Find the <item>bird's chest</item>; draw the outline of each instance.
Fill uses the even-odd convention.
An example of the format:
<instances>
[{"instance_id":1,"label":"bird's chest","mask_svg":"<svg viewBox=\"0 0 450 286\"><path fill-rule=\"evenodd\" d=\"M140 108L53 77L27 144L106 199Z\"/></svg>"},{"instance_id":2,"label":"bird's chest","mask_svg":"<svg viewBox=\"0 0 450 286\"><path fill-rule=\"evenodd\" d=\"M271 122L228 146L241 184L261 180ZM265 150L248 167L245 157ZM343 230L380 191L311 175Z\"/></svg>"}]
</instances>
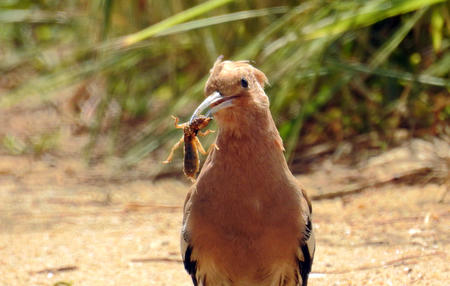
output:
<instances>
[{"instance_id":1,"label":"bird's chest","mask_svg":"<svg viewBox=\"0 0 450 286\"><path fill-rule=\"evenodd\" d=\"M299 217L295 211L290 214L280 203L275 200L271 202L266 198L255 196L248 196L247 198L238 200L224 199L218 203L209 199L201 202L191 211L188 228L191 232L193 245L198 246L195 253L200 265L214 265L214 269L229 277L260 277L262 273L269 275L276 266L287 261L291 261L298 245L298 235L300 228L297 221L293 219ZM267 285L262 283L248 285Z\"/></svg>"},{"instance_id":2,"label":"bird's chest","mask_svg":"<svg viewBox=\"0 0 450 286\"><path fill-rule=\"evenodd\" d=\"M195 228L195 233L201 233L201 239L213 241L220 241L220 244L234 249L241 247L242 251L257 252L261 250L256 245L268 243L282 243L286 236L291 235L297 236L299 232L295 231L299 229L298 220L300 213L299 204L296 203L296 199L283 183L263 176L255 175L244 180L228 179L215 184L209 183L199 185L196 193L191 201L192 203L190 218L191 227ZM236 172L234 176L240 176Z\"/></svg>"},{"instance_id":3,"label":"bird's chest","mask_svg":"<svg viewBox=\"0 0 450 286\"><path fill-rule=\"evenodd\" d=\"M241 157L239 151L228 150L219 146L219 150L214 154L210 163L205 165L198 179L195 191L191 194L189 214L185 222L187 231L191 234L192 244L196 246L194 253L200 267L211 264L229 277L256 277L263 273L269 274L275 266L285 261L293 261L293 256L298 246L298 238L301 228L299 224L300 210L295 191L282 173L283 169L274 164L270 164L270 155L264 156L245 157L251 150L240 149ZM228 156L221 157L216 155L221 151ZM261 153L254 149L253 155ZM246 144L243 148L249 148Z\"/></svg>"},{"instance_id":4,"label":"bird's chest","mask_svg":"<svg viewBox=\"0 0 450 286\"><path fill-rule=\"evenodd\" d=\"M209 225L216 230L231 235L236 232L259 236L261 231L267 227L283 224L291 214L290 210L299 207L295 202L295 191L287 184L287 180L271 165L265 165L261 158L249 158L236 156L232 158L219 158L221 163L207 166L202 171L199 178L196 191L192 200L192 210L195 218Z\"/></svg>"}]
</instances>

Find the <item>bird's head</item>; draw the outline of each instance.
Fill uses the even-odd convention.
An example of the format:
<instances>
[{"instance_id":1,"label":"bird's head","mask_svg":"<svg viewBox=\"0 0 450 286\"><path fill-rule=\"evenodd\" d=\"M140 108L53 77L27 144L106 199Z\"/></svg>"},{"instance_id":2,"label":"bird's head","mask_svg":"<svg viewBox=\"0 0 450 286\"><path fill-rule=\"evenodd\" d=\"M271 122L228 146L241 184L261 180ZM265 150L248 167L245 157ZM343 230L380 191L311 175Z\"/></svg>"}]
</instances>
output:
<instances>
[{"instance_id":1,"label":"bird's head","mask_svg":"<svg viewBox=\"0 0 450 286\"><path fill-rule=\"evenodd\" d=\"M199 106L192 116L191 121L209 107L210 109L207 115L212 114L221 128L235 128L242 125L245 122L250 122L258 119L258 114L265 113L269 110L269 101L263 89L265 84L268 82L266 77L263 72L250 65L248 61L222 61L222 57L219 57L212 68L204 90L207 97Z\"/></svg>"}]
</instances>

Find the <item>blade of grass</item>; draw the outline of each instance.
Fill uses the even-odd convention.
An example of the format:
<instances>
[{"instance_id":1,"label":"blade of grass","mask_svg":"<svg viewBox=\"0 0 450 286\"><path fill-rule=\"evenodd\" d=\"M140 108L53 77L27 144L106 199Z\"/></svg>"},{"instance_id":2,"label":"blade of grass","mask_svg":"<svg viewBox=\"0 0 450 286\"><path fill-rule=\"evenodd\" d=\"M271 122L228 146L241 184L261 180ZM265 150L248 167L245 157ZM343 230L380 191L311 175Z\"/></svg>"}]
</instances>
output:
<instances>
[{"instance_id":1,"label":"blade of grass","mask_svg":"<svg viewBox=\"0 0 450 286\"><path fill-rule=\"evenodd\" d=\"M103 3L103 27L102 36L104 40L107 36L109 29L111 21L112 7L113 9L114 0L104 0Z\"/></svg>"},{"instance_id":2,"label":"blade of grass","mask_svg":"<svg viewBox=\"0 0 450 286\"><path fill-rule=\"evenodd\" d=\"M133 34L124 37L119 39L117 43L120 47L126 47L137 43L147 39L163 31L176 25L211 11L221 6L222 6L227 4L235 0L210 0L172 16L158 23Z\"/></svg>"},{"instance_id":3,"label":"blade of grass","mask_svg":"<svg viewBox=\"0 0 450 286\"><path fill-rule=\"evenodd\" d=\"M304 39L308 39L309 40L322 37L340 34L351 30L371 25L381 20L414 11L424 7L439 3L445 2L447 0L394 0L384 1L371 1L366 5L356 11L351 11L331 16L305 27L301 30Z\"/></svg>"},{"instance_id":4,"label":"blade of grass","mask_svg":"<svg viewBox=\"0 0 450 286\"><path fill-rule=\"evenodd\" d=\"M176 25L161 32L156 34L155 36L164 36L192 30L235 21L244 20L253 18L266 16L276 14L283 14L289 11L289 7L285 6L281 6L279 7L275 7L255 10L251 10L243 11L221 15L192 21L183 23L183 24Z\"/></svg>"},{"instance_id":5,"label":"blade of grass","mask_svg":"<svg viewBox=\"0 0 450 286\"><path fill-rule=\"evenodd\" d=\"M285 15L284 15L273 23L267 28L262 31L246 46L241 50L237 52L233 58L237 60L241 59L245 59L254 58L263 45L264 46L269 37L287 25L287 23L297 16L307 12L314 8L315 2L305 2L295 7Z\"/></svg>"},{"instance_id":6,"label":"blade of grass","mask_svg":"<svg viewBox=\"0 0 450 286\"><path fill-rule=\"evenodd\" d=\"M450 87L450 80L425 74L414 75L414 74L406 72L390 70L391 69L383 69L379 68L373 69L365 65L353 63L347 63L339 61L333 60L327 60L326 63L332 67L337 68L343 71L358 72L366 73L384 77L388 77L400 80L415 82L423 84L436 86L443 87Z\"/></svg>"},{"instance_id":7,"label":"blade of grass","mask_svg":"<svg viewBox=\"0 0 450 286\"><path fill-rule=\"evenodd\" d=\"M376 68L385 61L386 61L391 54L398 46L417 22L424 14L428 9L428 7L416 11L412 17L411 17L395 32L390 39L385 42L383 46L379 49L377 51L369 62L369 68Z\"/></svg>"},{"instance_id":8,"label":"blade of grass","mask_svg":"<svg viewBox=\"0 0 450 286\"><path fill-rule=\"evenodd\" d=\"M63 24L68 22L75 17L79 17L81 15L78 15L64 11L50 11L34 10L22 9L24 10L16 9L7 9L0 12L0 23L54 23Z\"/></svg>"},{"instance_id":9,"label":"blade of grass","mask_svg":"<svg viewBox=\"0 0 450 286\"><path fill-rule=\"evenodd\" d=\"M431 65L428 69L424 71L423 75L436 76L444 76L450 72L450 53L446 53L440 60Z\"/></svg>"}]
</instances>

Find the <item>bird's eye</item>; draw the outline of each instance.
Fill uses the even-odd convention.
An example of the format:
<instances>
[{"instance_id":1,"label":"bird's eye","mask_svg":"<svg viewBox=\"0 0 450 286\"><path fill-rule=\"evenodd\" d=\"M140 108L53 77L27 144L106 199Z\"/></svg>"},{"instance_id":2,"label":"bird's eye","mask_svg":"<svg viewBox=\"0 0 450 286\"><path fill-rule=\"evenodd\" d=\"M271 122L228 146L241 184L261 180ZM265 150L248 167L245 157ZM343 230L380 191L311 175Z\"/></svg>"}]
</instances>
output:
<instances>
[{"instance_id":1,"label":"bird's eye","mask_svg":"<svg viewBox=\"0 0 450 286\"><path fill-rule=\"evenodd\" d=\"M241 81L241 86L245 88L248 88L248 81L246 79L242 78Z\"/></svg>"}]
</instances>

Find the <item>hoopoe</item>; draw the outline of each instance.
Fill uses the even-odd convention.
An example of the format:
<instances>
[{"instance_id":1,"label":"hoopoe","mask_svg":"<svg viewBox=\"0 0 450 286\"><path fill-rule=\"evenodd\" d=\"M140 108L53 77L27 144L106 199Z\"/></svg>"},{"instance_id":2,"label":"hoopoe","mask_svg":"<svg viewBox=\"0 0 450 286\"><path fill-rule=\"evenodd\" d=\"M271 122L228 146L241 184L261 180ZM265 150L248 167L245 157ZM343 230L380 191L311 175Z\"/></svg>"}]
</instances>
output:
<instances>
[{"instance_id":1,"label":"hoopoe","mask_svg":"<svg viewBox=\"0 0 450 286\"><path fill-rule=\"evenodd\" d=\"M217 149L213 149L206 160L197 180L190 190L185 201L181 237L181 250L185 268L191 276L194 285L211 286L282 286L307 285L308 275L311 270L315 249L315 240L311 220L311 204L304 190L298 185L285 160L283 143L269 110L269 100L263 89L268 80L265 75L246 61L223 61L220 56L210 71L210 75L205 88L206 99L193 114L192 120L206 109L210 108L209 114L213 114L218 126Z\"/></svg>"}]
</instances>

